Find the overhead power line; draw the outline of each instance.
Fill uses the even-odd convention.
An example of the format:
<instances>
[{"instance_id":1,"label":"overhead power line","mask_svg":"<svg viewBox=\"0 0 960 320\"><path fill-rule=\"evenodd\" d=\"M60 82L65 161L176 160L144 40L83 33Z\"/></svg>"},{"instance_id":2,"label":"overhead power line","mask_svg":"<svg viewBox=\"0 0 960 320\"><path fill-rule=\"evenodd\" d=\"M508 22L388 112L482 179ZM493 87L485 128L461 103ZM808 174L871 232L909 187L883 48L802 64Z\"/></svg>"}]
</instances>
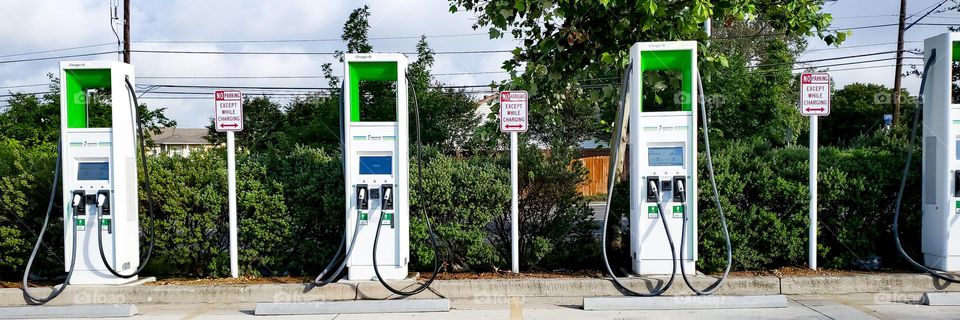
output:
<instances>
[{"instance_id":1,"label":"overhead power line","mask_svg":"<svg viewBox=\"0 0 960 320\"><path fill-rule=\"evenodd\" d=\"M0 89L22 88L30 87L47 86L50 84L48 83L45 83L41 84L36 84L22 85L18 85L4 86L0 87Z\"/></svg>"},{"instance_id":2,"label":"overhead power line","mask_svg":"<svg viewBox=\"0 0 960 320\"><path fill-rule=\"evenodd\" d=\"M171 84L142 84L137 87L175 88L215 89L229 88L238 89L271 90L291 90L324 91L334 90L340 88L322 87L294 87L272 86L247 86L225 85L193 85ZM455 85L433 86L429 88L438 89L450 89L473 88L478 88L491 87L491 84L479 84L475 85Z\"/></svg>"},{"instance_id":3,"label":"overhead power line","mask_svg":"<svg viewBox=\"0 0 960 320\"><path fill-rule=\"evenodd\" d=\"M908 25L906 26L904 30L908 30L932 13L937 9L944 4L950 0L943 0L943 1L939 3L934 7Z\"/></svg>"},{"instance_id":4,"label":"overhead power line","mask_svg":"<svg viewBox=\"0 0 960 320\"><path fill-rule=\"evenodd\" d=\"M80 46L64 48L39 51L10 54L0 55L0 58L4 58L8 57L28 55L57 52L89 48L104 46L109 45L115 45L112 43L103 43L99 44L96 44Z\"/></svg>"},{"instance_id":5,"label":"overhead power line","mask_svg":"<svg viewBox=\"0 0 960 320\"><path fill-rule=\"evenodd\" d=\"M897 44L897 42L893 41L892 42L872 43L871 44L855 45L846 46L842 45L838 47L833 47L817 49L812 49L804 50L803 54L804 53L824 51L841 50L856 48L869 47L887 45ZM923 41L917 40L912 41L905 41L905 43L917 43Z\"/></svg>"},{"instance_id":6,"label":"overhead power line","mask_svg":"<svg viewBox=\"0 0 960 320\"><path fill-rule=\"evenodd\" d=\"M221 76L138 76L137 79L321 79L326 77L320 75L303 75L289 76L267 75L223 75ZM469 72L447 73L431 73L431 76L444 76L467 75L492 74L498 74L509 73L506 71L483 71L481 72ZM342 75L334 75L337 77L342 77Z\"/></svg>"},{"instance_id":7,"label":"overhead power line","mask_svg":"<svg viewBox=\"0 0 960 320\"><path fill-rule=\"evenodd\" d=\"M71 58L80 57L94 56L108 54L117 54L119 51L107 51L103 52L67 55L47 57L33 58L13 60L0 60L0 64L27 62L35 61L52 60Z\"/></svg>"},{"instance_id":8,"label":"overhead power line","mask_svg":"<svg viewBox=\"0 0 960 320\"><path fill-rule=\"evenodd\" d=\"M336 55L340 53L336 52L301 52L279 51L204 51L182 50L131 50L131 52L137 53L160 54L192 54L215 55L332 55ZM479 54L502 53L511 53L514 49L505 49L503 50L483 50L461 51L433 51L432 54L436 55L459 54ZM402 54L413 55L417 55L417 52L402 52Z\"/></svg>"},{"instance_id":9,"label":"overhead power line","mask_svg":"<svg viewBox=\"0 0 960 320\"><path fill-rule=\"evenodd\" d=\"M850 62L821 65L814 66L796 67L791 69L798 70L804 70L810 68L824 68L829 67L850 65L867 63L893 60L896 58L893 57L889 58L884 58L868 60L856 61ZM761 65L753 66L754 68L770 66L776 66L784 64L775 64L771 65ZM903 59L922 59L922 57L906 57Z\"/></svg>"},{"instance_id":10,"label":"overhead power line","mask_svg":"<svg viewBox=\"0 0 960 320\"><path fill-rule=\"evenodd\" d=\"M307 95L329 95L321 91L329 91L331 88L319 87L272 87L200 85L145 84L137 86L142 87L178 88L183 89L208 89L231 88L261 90L260 92L245 93L250 96L285 97L301 97ZM147 100L209 100L210 92L182 91L149 91L149 96L141 98ZM756 69L749 71L750 73L759 74L787 71L796 71L852 65L892 60L889 58L885 58L823 65L760 70ZM432 88L450 88L473 89L464 91L465 94L483 94L493 92L492 90L477 90L492 87L488 85L459 85L457 86L436 86ZM830 69L829 72L842 71L847 71L891 67L895 65L877 65L845 68ZM583 89L594 89L612 85L620 85L616 82L581 85ZM0 97L10 97L16 95L39 95L55 93L51 91L43 91L41 92L17 93L0 95ZM594 80L619 80L614 76L613 78L603 78ZM923 59L919 57L908 57L905 59ZM903 64L909 66L918 66L918 64Z\"/></svg>"},{"instance_id":11,"label":"overhead power line","mask_svg":"<svg viewBox=\"0 0 960 320\"><path fill-rule=\"evenodd\" d=\"M897 53L896 49L891 51L875 52L862 54L841 56L837 57L815 59L799 61L779 63L775 63L763 64L758 65L755 67L777 66L784 65L791 65L807 63L819 62L848 59L879 55L890 54Z\"/></svg>"},{"instance_id":12,"label":"overhead power line","mask_svg":"<svg viewBox=\"0 0 960 320\"><path fill-rule=\"evenodd\" d=\"M185 44L216 44L239 43L287 43L310 42L346 42L341 38L323 38L319 39L247 39L225 40L142 40L132 41L135 43L152 43ZM490 34L484 33L470 33L466 34L453 34L431 35L423 35L428 38L472 37L475 36L487 36ZM381 37L371 37L367 40L392 40L415 39L420 39L422 36L403 36Z\"/></svg>"},{"instance_id":13,"label":"overhead power line","mask_svg":"<svg viewBox=\"0 0 960 320\"><path fill-rule=\"evenodd\" d=\"M711 40L726 40L747 39L760 38L786 36L784 33L758 33L760 34L727 36L721 36L711 37ZM848 27L834 28L822 30L824 32L830 32L877 28L894 26L898 26L897 22L889 24L884 24L861 26ZM960 26L960 23L916 23L916 25L927 26Z\"/></svg>"}]
</instances>

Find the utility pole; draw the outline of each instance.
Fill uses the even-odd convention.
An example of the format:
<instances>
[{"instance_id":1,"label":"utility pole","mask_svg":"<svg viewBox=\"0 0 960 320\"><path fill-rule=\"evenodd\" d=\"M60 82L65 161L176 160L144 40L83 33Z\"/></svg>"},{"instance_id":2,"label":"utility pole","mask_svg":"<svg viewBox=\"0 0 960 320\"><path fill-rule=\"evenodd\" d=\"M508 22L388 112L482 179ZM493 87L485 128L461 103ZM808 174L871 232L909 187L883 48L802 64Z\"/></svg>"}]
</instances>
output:
<instances>
[{"instance_id":1,"label":"utility pole","mask_svg":"<svg viewBox=\"0 0 960 320\"><path fill-rule=\"evenodd\" d=\"M897 126L900 116L900 100L903 56L906 13L907 0L901 0L899 17L898 36L896 56L895 78L892 98L892 102L894 106L892 125Z\"/></svg>"},{"instance_id":2,"label":"utility pole","mask_svg":"<svg viewBox=\"0 0 960 320\"><path fill-rule=\"evenodd\" d=\"M124 6L123 10L124 14L123 27L123 59L124 63L131 63L130 50L130 0L124 0ZM901 31L902 29L902 21L901 23ZM901 35L902 37L902 30Z\"/></svg>"}]
</instances>

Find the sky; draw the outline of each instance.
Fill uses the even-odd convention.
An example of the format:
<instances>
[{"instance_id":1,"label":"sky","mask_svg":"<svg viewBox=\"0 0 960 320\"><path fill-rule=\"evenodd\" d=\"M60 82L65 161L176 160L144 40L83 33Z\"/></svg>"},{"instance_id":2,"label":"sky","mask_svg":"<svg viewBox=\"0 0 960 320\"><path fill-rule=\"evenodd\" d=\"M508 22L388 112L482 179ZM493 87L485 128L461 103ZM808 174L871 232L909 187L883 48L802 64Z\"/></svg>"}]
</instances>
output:
<instances>
[{"instance_id":1,"label":"sky","mask_svg":"<svg viewBox=\"0 0 960 320\"><path fill-rule=\"evenodd\" d=\"M821 39L809 38L807 51L797 61L802 61L880 52L896 51L897 45L897 25L873 28L849 30L853 33L839 48L826 45ZM898 23L899 1L891 0L839 0L823 6L824 11L833 14L832 29L892 24ZM886 58L891 59L884 61L833 67L829 72L837 88L852 83L875 83L893 87L895 78L894 53L852 59L813 63L808 65L832 64ZM905 32L905 50L916 49L923 50L923 40L949 31L947 26L921 25L917 24ZM943 0L909 0L907 8L907 16L915 15L912 19L908 19L908 24L928 11ZM932 13L919 23L960 23L960 13L953 11L953 12ZM903 77L903 86L913 94L917 93L921 78L914 76ZM922 59L905 59L903 64L917 64L916 69L922 69ZM922 57L922 55L905 53L903 57ZM954 0L948 1L942 8L950 7ZM843 70L863 67L877 67L867 69ZM912 69L905 66L904 71ZM806 66L802 64L795 67Z\"/></svg>"},{"instance_id":2,"label":"sky","mask_svg":"<svg viewBox=\"0 0 960 320\"><path fill-rule=\"evenodd\" d=\"M344 49L346 44L339 40L343 25L352 10L365 4L370 6L371 42L376 52L414 52L418 35L427 35L431 47L437 51L510 50L517 44L513 38L490 40L484 30L473 30L474 14L466 12L450 13L448 0L309 1L305 0L268 1L187 1L134 1L131 18L133 50L330 52ZM0 23L0 61L112 51L116 50L116 38L111 28L109 0L58 1L54 0L15 1L4 1L4 13ZM322 77L321 64L333 62L335 73L342 74L341 65L331 55L196 55L132 53L132 62L135 66L138 86L161 84L208 85L226 88L241 86L326 87L328 83ZM479 54L439 54L432 71L438 79L449 85L482 85L507 78L500 67L510 53L483 53ZM179 127L204 127L213 113L212 89L174 89L164 88L146 94L140 99L152 108L166 107L168 117L177 120ZM807 60L896 50L896 26L855 30L840 49L827 46L820 39L810 38L808 50L799 60ZM900 1L839 0L825 5L824 10L834 15L833 29L896 23ZM45 91L48 82L46 73L58 73L58 59L19 63L0 63L0 93ZM837 87L856 82L869 82L892 86L895 74L892 60L838 67L833 69L886 66L866 69L830 71ZM945 32L947 27L918 25L906 32L907 48L923 48L921 40ZM161 41L187 41L286 40L290 39L332 40L322 41L270 43L165 43ZM958 22L960 13L936 13L924 19L925 23ZM942 0L911 0L907 9L909 15L935 4ZM180 78L197 76L210 77L233 76L294 76L299 78L244 79ZM913 93L919 85L919 77L906 77L903 85ZM75 60L120 59L115 53L96 56L69 58ZM809 64L813 65L892 57L887 55ZM18 54L74 47L84 48L26 55ZM201 95L177 95L156 93L194 91ZM246 95L255 95L257 90L245 90ZM922 60L904 60L908 63L918 63Z\"/></svg>"}]
</instances>

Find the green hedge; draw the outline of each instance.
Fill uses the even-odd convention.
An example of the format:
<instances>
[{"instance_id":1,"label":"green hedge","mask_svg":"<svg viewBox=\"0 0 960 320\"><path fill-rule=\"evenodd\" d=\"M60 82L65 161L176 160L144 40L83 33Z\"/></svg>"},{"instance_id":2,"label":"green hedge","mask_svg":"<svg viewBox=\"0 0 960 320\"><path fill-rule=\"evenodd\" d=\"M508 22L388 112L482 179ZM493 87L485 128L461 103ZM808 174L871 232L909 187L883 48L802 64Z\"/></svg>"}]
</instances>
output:
<instances>
[{"instance_id":1,"label":"green hedge","mask_svg":"<svg viewBox=\"0 0 960 320\"><path fill-rule=\"evenodd\" d=\"M285 152L238 153L238 204L241 269L245 275L313 275L324 265L338 245L343 233L343 176L339 152L298 146ZM716 145L714 153L721 199L729 219L736 270L766 269L806 264L808 204L807 176L808 151L802 146L775 147L761 139ZM509 179L506 156L498 154L458 158L427 150L424 166L423 196L411 189L411 262L414 270L429 271L433 257L421 212L429 213L441 242L441 257L448 271L503 269L509 265ZM906 144L902 131L855 138L846 148L825 147L820 150L820 223L819 246L822 267L851 268L878 260L885 267L904 267L894 249L889 226ZM155 253L147 272L154 276L223 276L229 274L225 159L221 148L184 157L152 156L149 161L157 217ZM590 210L574 188L583 178L581 167L569 164L570 156L556 152L550 155L530 146L521 148L521 254L523 270L601 268ZM28 147L8 138L0 144L0 232L0 279L18 279L45 213L55 156L52 144ZM724 262L723 241L708 182L700 183L700 270L713 273L722 269ZM43 277L61 274L62 256L61 209L58 205L35 271ZM906 250L919 257L919 191L907 194L901 223ZM617 265L626 262L624 231L613 227L611 260ZM612 211L613 216L626 214L626 182L619 184ZM906 190L919 190L919 161L915 161ZM145 188L141 188L141 229L148 231ZM414 161L410 166L414 184L419 170ZM701 178L706 179L705 159L701 155Z\"/></svg>"},{"instance_id":2,"label":"green hedge","mask_svg":"<svg viewBox=\"0 0 960 320\"><path fill-rule=\"evenodd\" d=\"M434 254L428 242L428 235L422 212L426 211L432 221L434 230L440 240L441 250L441 259L449 264L448 270L458 271L471 270L488 270L493 267L502 266L505 260L488 240L488 225L493 222L494 217L501 215L509 207L510 189L507 183L509 176L506 170L491 163L473 163L457 160L450 157L433 154L423 169L423 195L419 195L417 187L418 168L415 161L411 163L411 254L421 270L429 270L432 266Z\"/></svg>"},{"instance_id":3,"label":"green hedge","mask_svg":"<svg viewBox=\"0 0 960 320\"><path fill-rule=\"evenodd\" d=\"M741 270L759 270L790 266L805 266L807 259L809 193L808 186L809 154L807 148L801 146L773 148L765 140L733 142L714 150L716 173L722 201L728 219L734 251L734 268ZM818 221L818 248L821 266L833 268L857 268L870 261L879 261L885 268L903 266L894 248L890 228L894 203L906 150L903 135L880 132L873 136L863 137L851 143L850 148L822 147L819 154ZM712 191L705 179L699 184L700 203L700 245L701 269L710 272L721 271L725 262L724 244ZM905 246L915 257L919 257L919 159L915 157L906 190L916 190L905 195L901 224ZM701 154L700 179L708 178L705 159Z\"/></svg>"},{"instance_id":4,"label":"green hedge","mask_svg":"<svg viewBox=\"0 0 960 320\"><path fill-rule=\"evenodd\" d=\"M56 154L54 144L45 144L34 147L27 147L15 140L0 138L0 191L0 231L0 279L13 279L21 274L40 228L50 199L50 182L53 177ZM47 274L51 271L62 270L63 253L62 210L59 205L60 189L58 183L54 210L51 214L51 225L48 229L45 245L40 250L38 260L35 264L35 272Z\"/></svg>"}]
</instances>

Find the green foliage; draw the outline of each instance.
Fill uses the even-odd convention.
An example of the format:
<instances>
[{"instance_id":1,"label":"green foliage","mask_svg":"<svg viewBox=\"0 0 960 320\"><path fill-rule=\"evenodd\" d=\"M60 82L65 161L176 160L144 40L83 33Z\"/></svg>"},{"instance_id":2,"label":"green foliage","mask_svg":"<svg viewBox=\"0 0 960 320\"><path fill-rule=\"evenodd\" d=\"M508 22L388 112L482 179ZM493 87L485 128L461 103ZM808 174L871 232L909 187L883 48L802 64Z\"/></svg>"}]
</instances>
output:
<instances>
[{"instance_id":1,"label":"green foliage","mask_svg":"<svg viewBox=\"0 0 960 320\"><path fill-rule=\"evenodd\" d=\"M15 94L5 102L10 106L0 114L0 137L14 139L25 145L31 146L45 143L56 142L59 137L60 127L60 114L59 95L50 95L38 96L26 94Z\"/></svg>"},{"instance_id":2,"label":"green foliage","mask_svg":"<svg viewBox=\"0 0 960 320\"><path fill-rule=\"evenodd\" d=\"M229 264L223 265L224 258L228 253L224 244L228 244L226 221L226 180L225 159L221 152L194 152L188 157L170 157L162 156L149 158L151 187L153 191L154 207L156 211L155 252L150 267L155 273L200 276L216 273L220 274L229 273ZM141 229L149 234L149 219L141 219ZM149 212L141 200L141 216ZM145 190L140 188L140 200L146 199ZM220 264L219 270L211 271L216 264Z\"/></svg>"},{"instance_id":3,"label":"green foliage","mask_svg":"<svg viewBox=\"0 0 960 320\"><path fill-rule=\"evenodd\" d=\"M487 226L493 221L494 217L502 215L509 207L510 192L509 185L509 174L505 169L488 162L471 162L437 154L433 154L423 168L423 193L419 193L418 184L419 170L415 162L411 162L411 254L423 270L429 269L434 257L422 212L426 212L431 220L441 248L441 259L447 263L450 271L481 270L488 270L493 267L502 267L505 260L504 256L498 254L489 240Z\"/></svg>"},{"instance_id":4,"label":"green foliage","mask_svg":"<svg viewBox=\"0 0 960 320\"><path fill-rule=\"evenodd\" d=\"M738 143L731 143L728 148L713 151L717 183L731 233L734 252L735 268L753 270L796 264L805 256L807 198L806 177L807 151L796 147L774 149L768 144L761 141L742 141ZM715 271L723 266L725 258L722 235L714 202L712 198L713 192L707 183L700 183L699 187L700 229L702 268L706 271ZM707 174L701 165L700 178L706 178ZM701 157L700 162L706 163Z\"/></svg>"},{"instance_id":5,"label":"green foliage","mask_svg":"<svg viewBox=\"0 0 960 320\"><path fill-rule=\"evenodd\" d=\"M241 153L238 157L238 213L241 269L244 274L265 275L305 274L315 272L331 257L341 238L343 219L342 167L338 156L331 156L322 150L299 147L289 151L255 154ZM201 276L221 276L229 274L228 251L226 181L225 161L222 148L206 152L195 152L189 157L151 157L151 175L154 185L156 206L158 210L157 260L155 272L167 274Z\"/></svg>"},{"instance_id":6,"label":"green foliage","mask_svg":"<svg viewBox=\"0 0 960 320\"><path fill-rule=\"evenodd\" d=\"M284 116L280 105L266 97L257 97L251 98L247 97L243 103L244 113L244 130L235 133L238 148L243 148L253 150L266 150L271 148L288 146L290 142L284 129L285 121L277 121ZM225 143L227 134L216 131L212 118L208 128L207 139L211 142L219 145Z\"/></svg>"},{"instance_id":7,"label":"green foliage","mask_svg":"<svg viewBox=\"0 0 960 320\"><path fill-rule=\"evenodd\" d=\"M716 68L704 82L705 103L708 105L711 133L717 146L723 146L725 139L747 139L757 136L778 146L793 144L805 127L806 120L796 111L796 100L799 96L795 77L790 70L784 69L779 65L793 63L793 54L784 42L773 41L765 45L761 64L772 65L751 70L745 56L739 55L732 57L728 66Z\"/></svg>"},{"instance_id":8,"label":"green foliage","mask_svg":"<svg viewBox=\"0 0 960 320\"><path fill-rule=\"evenodd\" d=\"M893 90L882 85L873 84L853 83L833 92L831 96L831 115L827 117L822 117L820 121L820 133L819 138L822 144L827 145L845 146L860 135L868 135L877 130L882 128L884 124L883 119L883 114L892 114L892 105ZM911 96L904 90L901 94L901 112L909 117L916 108L915 102L916 98Z\"/></svg>"},{"instance_id":9,"label":"green foliage","mask_svg":"<svg viewBox=\"0 0 960 320\"><path fill-rule=\"evenodd\" d=\"M488 28L491 39L508 35L524 41L514 51L514 56L504 63L504 69L513 72L510 87L527 89L534 98L530 106L536 135L546 135L545 142L557 138L570 137L577 143L597 132L606 134L613 116L612 109L617 98L616 86L601 80L618 77L628 62L630 46L639 41L708 40L700 25L710 17L719 26L747 22L762 21L764 27L759 30L791 37L817 35L832 44L840 44L841 37L826 30L832 17L820 11L822 1L793 0L787 1L756 0L688 1L647 0L571 1L532 0L500 1L450 0L451 11L463 10L474 13L477 19L474 28ZM700 50L709 60L723 65L726 58L723 51L712 52L702 41ZM588 89L603 88L599 93L586 93ZM598 127L595 117L599 112L603 116Z\"/></svg>"},{"instance_id":10,"label":"green foliage","mask_svg":"<svg viewBox=\"0 0 960 320\"><path fill-rule=\"evenodd\" d=\"M809 195L807 186L808 172L808 150L803 147L776 148L760 140L748 141L742 140L713 151L721 202L727 215L734 251L734 269L757 270L804 265L806 259ZM819 238L818 249L824 266L831 268L854 268L878 256L886 267L896 266L900 258L894 250L890 230L893 204L906 151L905 129L901 128L893 133L880 131L856 141L848 148L822 147L820 151L819 180ZM719 272L725 263L723 240L712 191L706 182L699 185L701 269L708 272ZM906 194L901 224L906 248L916 254L919 225L919 193ZM919 161L914 161L907 190L919 189ZM707 178L706 169L701 165L700 178Z\"/></svg>"},{"instance_id":11,"label":"green foliage","mask_svg":"<svg viewBox=\"0 0 960 320\"><path fill-rule=\"evenodd\" d=\"M38 233L49 201L51 182L53 178L55 151L55 145L50 143L30 147L12 139L0 138L0 188L5 191L0 195L0 275L12 275L21 272ZM59 197L50 218L51 225L46 236L46 244L40 248L35 272L48 270L42 274L55 273L63 264L61 245L54 245L62 242L62 213L59 209ZM56 197L62 196L58 191Z\"/></svg>"},{"instance_id":12,"label":"green foliage","mask_svg":"<svg viewBox=\"0 0 960 320\"><path fill-rule=\"evenodd\" d=\"M585 171L579 162L573 162L573 153L557 148L546 151L526 142L521 144L519 152L519 195L520 251L521 269L548 269L563 268L574 269L592 266L598 261L596 251L598 244L592 234L596 226L592 219L592 213L582 195L578 193L576 188L584 179ZM491 240L503 257L510 257L510 211L506 210L496 217ZM507 167L510 159L501 155L497 160L501 167Z\"/></svg>"},{"instance_id":13,"label":"green foliage","mask_svg":"<svg viewBox=\"0 0 960 320\"><path fill-rule=\"evenodd\" d=\"M326 148L333 147L339 147L340 139L340 107L339 100L315 95L295 99L289 103L283 116L285 127L286 136L301 145Z\"/></svg>"},{"instance_id":14,"label":"green foliage","mask_svg":"<svg viewBox=\"0 0 960 320\"><path fill-rule=\"evenodd\" d=\"M290 150L278 150L259 155L253 158L264 163L267 170L265 175L271 183L282 185L281 199L287 204L287 213L290 217L293 239L282 239L283 248L269 253L284 259L287 272L294 274L311 274L323 267L332 256L343 235L344 217L343 169L339 154L315 148L299 147Z\"/></svg>"}]
</instances>

